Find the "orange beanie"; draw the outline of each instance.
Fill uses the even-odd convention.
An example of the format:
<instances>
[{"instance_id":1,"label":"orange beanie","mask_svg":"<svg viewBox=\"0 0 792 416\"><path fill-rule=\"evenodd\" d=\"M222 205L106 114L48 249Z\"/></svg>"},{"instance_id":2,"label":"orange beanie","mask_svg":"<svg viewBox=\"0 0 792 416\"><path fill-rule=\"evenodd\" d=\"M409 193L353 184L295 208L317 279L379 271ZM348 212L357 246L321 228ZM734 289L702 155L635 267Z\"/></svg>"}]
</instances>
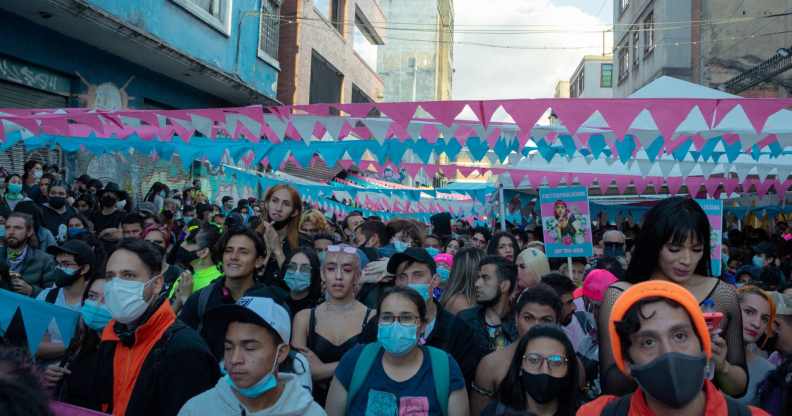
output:
<instances>
[{"instance_id":1,"label":"orange beanie","mask_svg":"<svg viewBox=\"0 0 792 416\"><path fill-rule=\"evenodd\" d=\"M634 285L622 293L614 304L612 308L608 325L608 329L615 363L622 373L629 375L625 363L619 336L616 330L615 322L621 321L628 310L635 304L644 299L657 297L673 300L685 308L702 343L703 348L707 358L711 358L712 354L710 334L698 302L694 296L686 289L679 285L667 281L651 280Z\"/></svg>"}]
</instances>

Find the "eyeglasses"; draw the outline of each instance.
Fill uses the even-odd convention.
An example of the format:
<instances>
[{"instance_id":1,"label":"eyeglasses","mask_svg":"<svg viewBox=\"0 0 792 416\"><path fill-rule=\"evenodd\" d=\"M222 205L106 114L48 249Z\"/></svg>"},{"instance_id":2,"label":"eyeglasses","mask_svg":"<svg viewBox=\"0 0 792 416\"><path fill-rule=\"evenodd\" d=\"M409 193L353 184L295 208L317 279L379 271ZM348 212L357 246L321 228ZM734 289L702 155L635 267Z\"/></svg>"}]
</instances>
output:
<instances>
[{"instance_id":1,"label":"eyeglasses","mask_svg":"<svg viewBox=\"0 0 792 416\"><path fill-rule=\"evenodd\" d=\"M357 248L352 246L346 245L332 245L327 247L327 251L331 253L335 253L342 252L348 254L357 254Z\"/></svg>"},{"instance_id":2,"label":"eyeglasses","mask_svg":"<svg viewBox=\"0 0 792 416\"><path fill-rule=\"evenodd\" d=\"M568 360L566 357L556 354L546 356L536 353L528 353L523 356L523 361L525 364L527 370L532 371L540 371L543 363L547 361L547 367L551 372L565 368L567 366Z\"/></svg>"},{"instance_id":3,"label":"eyeglasses","mask_svg":"<svg viewBox=\"0 0 792 416\"><path fill-rule=\"evenodd\" d=\"M380 314L379 323L388 325L393 323L397 321L401 324L406 325L415 325L419 322L419 317L415 315L411 314L406 314L396 315L388 313Z\"/></svg>"}]
</instances>

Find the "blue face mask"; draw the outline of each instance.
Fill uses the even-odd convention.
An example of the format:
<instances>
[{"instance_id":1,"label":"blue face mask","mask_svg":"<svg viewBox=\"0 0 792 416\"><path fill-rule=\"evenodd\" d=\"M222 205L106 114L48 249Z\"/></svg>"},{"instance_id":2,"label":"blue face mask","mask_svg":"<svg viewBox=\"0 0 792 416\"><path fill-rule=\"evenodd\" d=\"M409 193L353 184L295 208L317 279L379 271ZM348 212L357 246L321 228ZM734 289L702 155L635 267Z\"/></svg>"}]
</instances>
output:
<instances>
[{"instance_id":1,"label":"blue face mask","mask_svg":"<svg viewBox=\"0 0 792 416\"><path fill-rule=\"evenodd\" d=\"M251 386L246 388L241 388L235 385L233 381L227 373L224 377L231 388L244 397L252 399L256 398L277 387L277 379L275 375L278 356L280 349L280 345L276 352L272 370L258 382Z\"/></svg>"},{"instance_id":2,"label":"blue face mask","mask_svg":"<svg viewBox=\"0 0 792 416\"><path fill-rule=\"evenodd\" d=\"M67 234L69 238L74 238L78 237L84 233L86 232L86 230L82 228L69 227L67 231Z\"/></svg>"},{"instance_id":3,"label":"blue face mask","mask_svg":"<svg viewBox=\"0 0 792 416\"><path fill-rule=\"evenodd\" d=\"M195 217L189 216L183 216L183 218L182 218L185 224L188 224L192 222L194 218Z\"/></svg>"},{"instance_id":4,"label":"blue face mask","mask_svg":"<svg viewBox=\"0 0 792 416\"><path fill-rule=\"evenodd\" d=\"M403 325L399 322L394 322L390 324L379 324L378 329L377 340L387 352L395 356L403 356L410 352L417 344L417 325Z\"/></svg>"},{"instance_id":5,"label":"blue face mask","mask_svg":"<svg viewBox=\"0 0 792 416\"><path fill-rule=\"evenodd\" d=\"M408 248L408 244L400 240L396 240L392 242L397 253L401 253L403 252Z\"/></svg>"},{"instance_id":6,"label":"blue face mask","mask_svg":"<svg viewBox=\"0 0 792 416\"><path fill-rule=\"evenodd\" d=\"M5 225L1 225L3 226L0 226L0 238L4 238L6 234L6 232Z\"/></svg>"},{"instance_id":7,"label":"blue face mask","mask_svg":"<svg viewBox=\"0 0 792 416\"><path fill-rule=\"evenodd\" d=\"M448 269L444 268L437 268L437 273L442 283L446 283L448 280L450 276L450 272Z\"/></svg>"},{"instance_id":8,"label":"blue face mask","mask_svg":"<svg viewBox=\"0 0 792 416\"><path fill-rule=\"evenodd\" d=\"M80 311L84 323L88 327L95 331L102 331L112 318L110 313L106 306L93 300L86 300Z\"/></svg>"},{"instance_id":9,"label":"blue face mask","mask_svg":"<svg viewBox=\"0 0 792 416\"><path fill-rule=\"evenodd\" d=\"M430 293L429 286L428 284L416 283L411 283L413 284L408 284L408 287L417 291L419 295L423 298L425 302L428 302L430 298Z\"/></svg>"},{"instance_id":10,"label":"blue face mask","mask_svg":"<svg viewBox=\"0 0 792 416\"><path fill-rule=\"evenodd\" d=\"M285 282L292 292L301 292L309 288L311 279L311 275L309 272L305 272L287 271L284 278Z\"/></svg>"},{"instance_id":11,"label":"blue face mask","mask_svg":"<svg viewBox=\"0 0 792 416\"><path fill-rule=\"evenodd\" d=\"M431 257L435 257L436 255L440 254L440 250L436 248L432 247L429 247L425 249L427 252Z\"/></svg>"},{"instance_id":12,"label":"blue face mask","mask_svg":"<svg viewBox=\"0 0 792 416\"><path fill-rule=\"evenodd\" d=\"M761 268L765 266L765 260L763 257L756 255L755 255L752 260L753 265L756 267Z\"/></svg>"},{"instance_id":13,"label":"blue face mask","mask_svg":"<svg viewBox=\"0 0 792 416\"><path fill-rule=\"evenodd\" d=\"M7 187L7 189L8 193L13 194L17 194L21 193L22 189L22 184L18 183L9 183Z\"/></svg>"},{"instance_id":14,"label":"blue face mask","mask_svg":"<svg viewBox=\"0 0 792 416\"><path fill-rule=\"evenodd\" d=\"M322 251L318 253L318 257L320 261L320 264L324 264L326 256L326 251Z\"/></svg>"}]
</instances>

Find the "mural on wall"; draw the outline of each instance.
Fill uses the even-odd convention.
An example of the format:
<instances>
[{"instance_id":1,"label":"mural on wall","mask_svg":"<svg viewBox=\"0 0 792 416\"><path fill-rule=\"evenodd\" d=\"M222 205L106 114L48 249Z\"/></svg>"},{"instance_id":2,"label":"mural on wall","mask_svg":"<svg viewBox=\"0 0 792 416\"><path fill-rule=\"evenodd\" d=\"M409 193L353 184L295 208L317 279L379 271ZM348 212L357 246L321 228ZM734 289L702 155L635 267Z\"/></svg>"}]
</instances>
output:
<instances>
[{"instance_id":1,"label":"mural on wall","mask_svg":"<svg viewBox=\"0 0 792 416\"><path fill-rule=\"evenodd\" d=\"M110 82L105 82L101 84L92 84L85 79L79 72L75 72L81 81L87 87L86 91L78 96L82 106L89 108L106 110L110 111L127 109L129 105L129 101L134 98L127 94L126 89L135 77L131 76L121 88Z\"/></svg>"}]
</instances>

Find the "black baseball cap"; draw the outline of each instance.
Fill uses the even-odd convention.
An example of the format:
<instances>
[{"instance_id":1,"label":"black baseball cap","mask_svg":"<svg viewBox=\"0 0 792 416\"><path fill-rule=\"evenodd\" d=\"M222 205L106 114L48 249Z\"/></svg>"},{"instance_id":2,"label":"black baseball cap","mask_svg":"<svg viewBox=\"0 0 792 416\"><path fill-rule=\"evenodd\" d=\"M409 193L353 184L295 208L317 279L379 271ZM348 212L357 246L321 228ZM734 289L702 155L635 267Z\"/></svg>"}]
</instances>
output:
<instances>
[{"instance_id":1,"label":"black baseball cap","mask_svg":"<svg viewBox=\"0 0 792 416\"><path fill-rule=\"evenodd\" d=\"M428 265L432 274L436 273L436 264L433 258L424 248L410 247L403 252L394 254L387 263L387 272L390 274L395 274L400 264L406 261L411 261Z\"/></svg>"},{"instance_id":2,"label":"black baseball cap","mask_svg":"<svg viewBox=\"0 0 792 416\"><path fill-rule=\"evenodd\" d=\"M53 256L57 256L59 254L68 254L74 256L77 263L81 265L91 264L94 256L93 249L86 243L80 240L69 240L58 246L51 246L46 249L47 253Z\"/></svg>"}]
</instances>

